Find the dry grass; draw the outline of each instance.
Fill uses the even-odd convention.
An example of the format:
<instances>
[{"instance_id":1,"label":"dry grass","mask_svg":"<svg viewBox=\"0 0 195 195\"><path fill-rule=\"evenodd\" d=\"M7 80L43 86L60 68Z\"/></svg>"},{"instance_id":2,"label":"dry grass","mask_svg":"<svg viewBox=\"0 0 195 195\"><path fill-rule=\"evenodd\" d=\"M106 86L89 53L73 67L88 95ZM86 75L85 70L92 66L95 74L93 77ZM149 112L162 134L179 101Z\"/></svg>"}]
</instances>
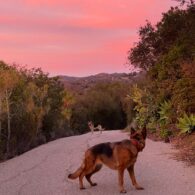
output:
<instances>
[{"instance_id":1,"label":"dry grass","mask_svg":"<svg viewBox=\"0 0 195 195\"><path fill-rule=\"evenodd\" d=\"M174 138L172 142L175 147L176 148L180 150L178 151L180 152L176 153L176 159L181 160L187 162L188 165L195 165L195 132L189 135L185 135L177 137Z\"/></svg>"},{"instance_id":2,"label":"dry grass","mask_svg":"<svg viewBox=\"0 0 195 195\"><path fill-rule=\"evenodd\" d=\"M195 165L195 132L194 132L191 134L182 135L178 136L178 131L175 130L174 133L174 135L170 136L168 141L166 141L169 142L178 150L175 154L175 159L183 161L187 163L187 165ZM158 132L154 133L149 132L147 137L152 140L155 141L162 141L166 142L164 139L163 139L160 137Z\"/></svg>"}]
</instances>

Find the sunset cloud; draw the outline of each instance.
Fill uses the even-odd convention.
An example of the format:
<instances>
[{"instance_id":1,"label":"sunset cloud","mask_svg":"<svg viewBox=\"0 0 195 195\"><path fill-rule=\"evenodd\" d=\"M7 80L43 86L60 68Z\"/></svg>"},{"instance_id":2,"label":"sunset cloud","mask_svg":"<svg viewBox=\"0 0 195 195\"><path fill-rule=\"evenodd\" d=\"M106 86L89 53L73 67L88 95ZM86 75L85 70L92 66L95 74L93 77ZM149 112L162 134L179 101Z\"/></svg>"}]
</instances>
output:
<instances>
[{"instance_id":1,"label":"sunset cloud","mask_svg":"<svg viewBox=\"0 0 195 195\"><path fill-rule=\"evenodd\" d=\"M128 72L128 69L124 65L126 61L127 52L133 44L138 39L137 32L139 27L145 24L146 19L150 21L154 24L160 20L162 13L167 11L170 7L175 5L175 1L169 0L160 1L154 0L138 0L134 1L128 0L64 0L14 0L7 0L0 3L0 59L10 63L27 64L29 68L34 67L41 67L44 71L48 72L52 75L59 74L66 74L79 76L104 72Z\"/></svg>"}]
</instances>

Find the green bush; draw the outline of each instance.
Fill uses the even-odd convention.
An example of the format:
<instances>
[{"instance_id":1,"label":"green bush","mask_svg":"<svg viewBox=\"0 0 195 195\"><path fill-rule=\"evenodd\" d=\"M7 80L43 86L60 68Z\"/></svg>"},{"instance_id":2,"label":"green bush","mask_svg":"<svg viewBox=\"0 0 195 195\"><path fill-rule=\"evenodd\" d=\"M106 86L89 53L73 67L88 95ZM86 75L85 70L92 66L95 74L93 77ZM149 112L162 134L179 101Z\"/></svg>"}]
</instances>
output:
<instances>
[{"instance_id":1,"label":"green bush","mask_svg":"<svg viewBox=\"0 0 195 195\"><path fill-rule=\"evenodd\" d=\"M164 139L166 142L167 140L168 139L171 134L172 136L172 132L169 130L165 128L162 128L160 131L160 137Z\"/></svg>"},{"instance_id":2,"label":"green bush","mask_svg":"<svg viewBox=\"0 0 195 195\"><path fill-rule=\"evenodd\" d=\"M178 119L183 113L195 113L195 94L194 90L195 86L195 82L194 78L195 72L195 59L194 50L195 52L194 38L195 29L193 24L195 23L194 10L194 4L191 4L184 9L180 9L179 7L171 8L168 12L163 14L161 21L154 25L147 21L146 25L141 27L139 30L139 41L130 49L128 58L131 65L144 71L147 78L141 87L133 87L131 97L135 104L136 119L140 125L146 120L148 128L155 131L155 126L159 129L158 133L160 133L161 137L167 137L170 132L165 129L174 129ZM194 129L194 114L189 117L186 116L179 119L179 123L178 126L182 133L191 133Z\"/></svg>"},{"instance_id":3,"label":"green bush","mask_svg":"<svg viewBox=\"0 0 195 195\"><path fill-rule=\"evenodd\" d=\"M170 122L171 114L172 116L171 109L171 105L170 101L165 101L161 104L160 109L160 111L158 112L160 116L160 119L159 119L162 123L167 124Z\"/></svg>"},{"instance_id":4,"label":"green bush","mask_svg":"<svg viewBox=\"0 0 195 195\"><path fill-rule=\"evenodd\" d=\"M71 129L75 130L79 133L83 133L90 130L87 125L88 121L92 121L96 127L100 123L105 129L123 129L126 125L126 113L125 113L122 100L127 95L126 85L117 81L116 83L99 83L85 92L83 95L78 97L72 107L72 114L70 119L70 123Z\"/></svg>"},{"instance_id":5,"label":"green bush","mask_svg":"<svg viewBox=\"0 0 195 195\"><path fill-rule=\"evenodd\" d=\"M181 117L178 119L179 123L178 122L177 127L181 130L180 132L181 134L186 133L192 133L190 132L195 131L195 115L191 114L189 117L186 113L182 116L184 117Z\"/></svg>"},{"instance_id":6,"label":"green bush","mask_svg":"<svg viewBox=\"0 0 195 195\"><path fill-rule=\"evenodd\" d=\"M151 117L147 125L147 130L148 128L151 133L155 133L157 129L157 125L156 121L154 117Z\"/></svg>"}]
</instances>

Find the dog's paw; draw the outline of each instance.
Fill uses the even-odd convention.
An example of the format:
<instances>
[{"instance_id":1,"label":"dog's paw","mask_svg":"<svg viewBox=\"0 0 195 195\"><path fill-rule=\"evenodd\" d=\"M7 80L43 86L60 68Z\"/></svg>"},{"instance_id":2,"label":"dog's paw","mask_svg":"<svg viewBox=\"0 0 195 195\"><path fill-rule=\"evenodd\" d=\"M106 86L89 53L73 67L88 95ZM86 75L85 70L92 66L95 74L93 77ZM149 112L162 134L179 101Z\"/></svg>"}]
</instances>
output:
<instances>
[{"instance_id":1,"label":"dog's paw","mask_svg":"<svg viewBox=\"0 0 195 195\"><path fill-rule=\"evenodd\" d=\"M83 187L80 187L80 190L85 190L87 188Z\"/></svg>"},{"instance_id":2,"label":"dog's paw","mask_svg":"<svg viewBox=\"0 0 195 195\"><path fill-rule=\"evenodd\" d=\"M92 186L97 186L97 183L92 183Z\"/></svg>"},{"instance_id":3,"label":"dog's paw","mask_svg":"<svg viewBox=\"0 0 195 195\"><path fill-rule=\"evenodd\" d=\"M134 187L138 190L144 190L144 188L138 185Z\"/></svg>"},{"instance_id":4,"label":"dog's paw","mask_svg":"<svg viewBox=\"0 0 195 195\"><path fill-rule=\"evenodd\" d=\"M120 193L127 193L127 191L125 190L121 190Z\"/></svg>"}]
</instances>

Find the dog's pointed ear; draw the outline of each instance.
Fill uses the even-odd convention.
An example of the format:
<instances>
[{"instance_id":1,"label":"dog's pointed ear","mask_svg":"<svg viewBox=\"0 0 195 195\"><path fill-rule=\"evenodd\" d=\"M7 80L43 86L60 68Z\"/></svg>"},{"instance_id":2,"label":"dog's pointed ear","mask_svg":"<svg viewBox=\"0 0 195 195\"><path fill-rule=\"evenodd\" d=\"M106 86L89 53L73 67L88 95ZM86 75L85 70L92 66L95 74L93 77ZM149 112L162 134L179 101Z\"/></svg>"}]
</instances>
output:
<instances>
[{"instance_id":1,"label":"dog's pointed ear","mask_svg":"<svg viewBox=\"0 0 195 195\"><path fill-rule=\"evenodd\" d=\"M136 131L132 126L131 129L131 135L133 135Z\"/></svg>"},{"instance_id":2,"label":"dog's pointed ear","mask_svg":"<svg viewBox=\"0 0 195 195\"><path fill-rule=\"evenodd\" d=\"M142 130L142 134L144 139L146 139L147 134L147 130L145 125Z\"/></svg>"}]
</instances>

